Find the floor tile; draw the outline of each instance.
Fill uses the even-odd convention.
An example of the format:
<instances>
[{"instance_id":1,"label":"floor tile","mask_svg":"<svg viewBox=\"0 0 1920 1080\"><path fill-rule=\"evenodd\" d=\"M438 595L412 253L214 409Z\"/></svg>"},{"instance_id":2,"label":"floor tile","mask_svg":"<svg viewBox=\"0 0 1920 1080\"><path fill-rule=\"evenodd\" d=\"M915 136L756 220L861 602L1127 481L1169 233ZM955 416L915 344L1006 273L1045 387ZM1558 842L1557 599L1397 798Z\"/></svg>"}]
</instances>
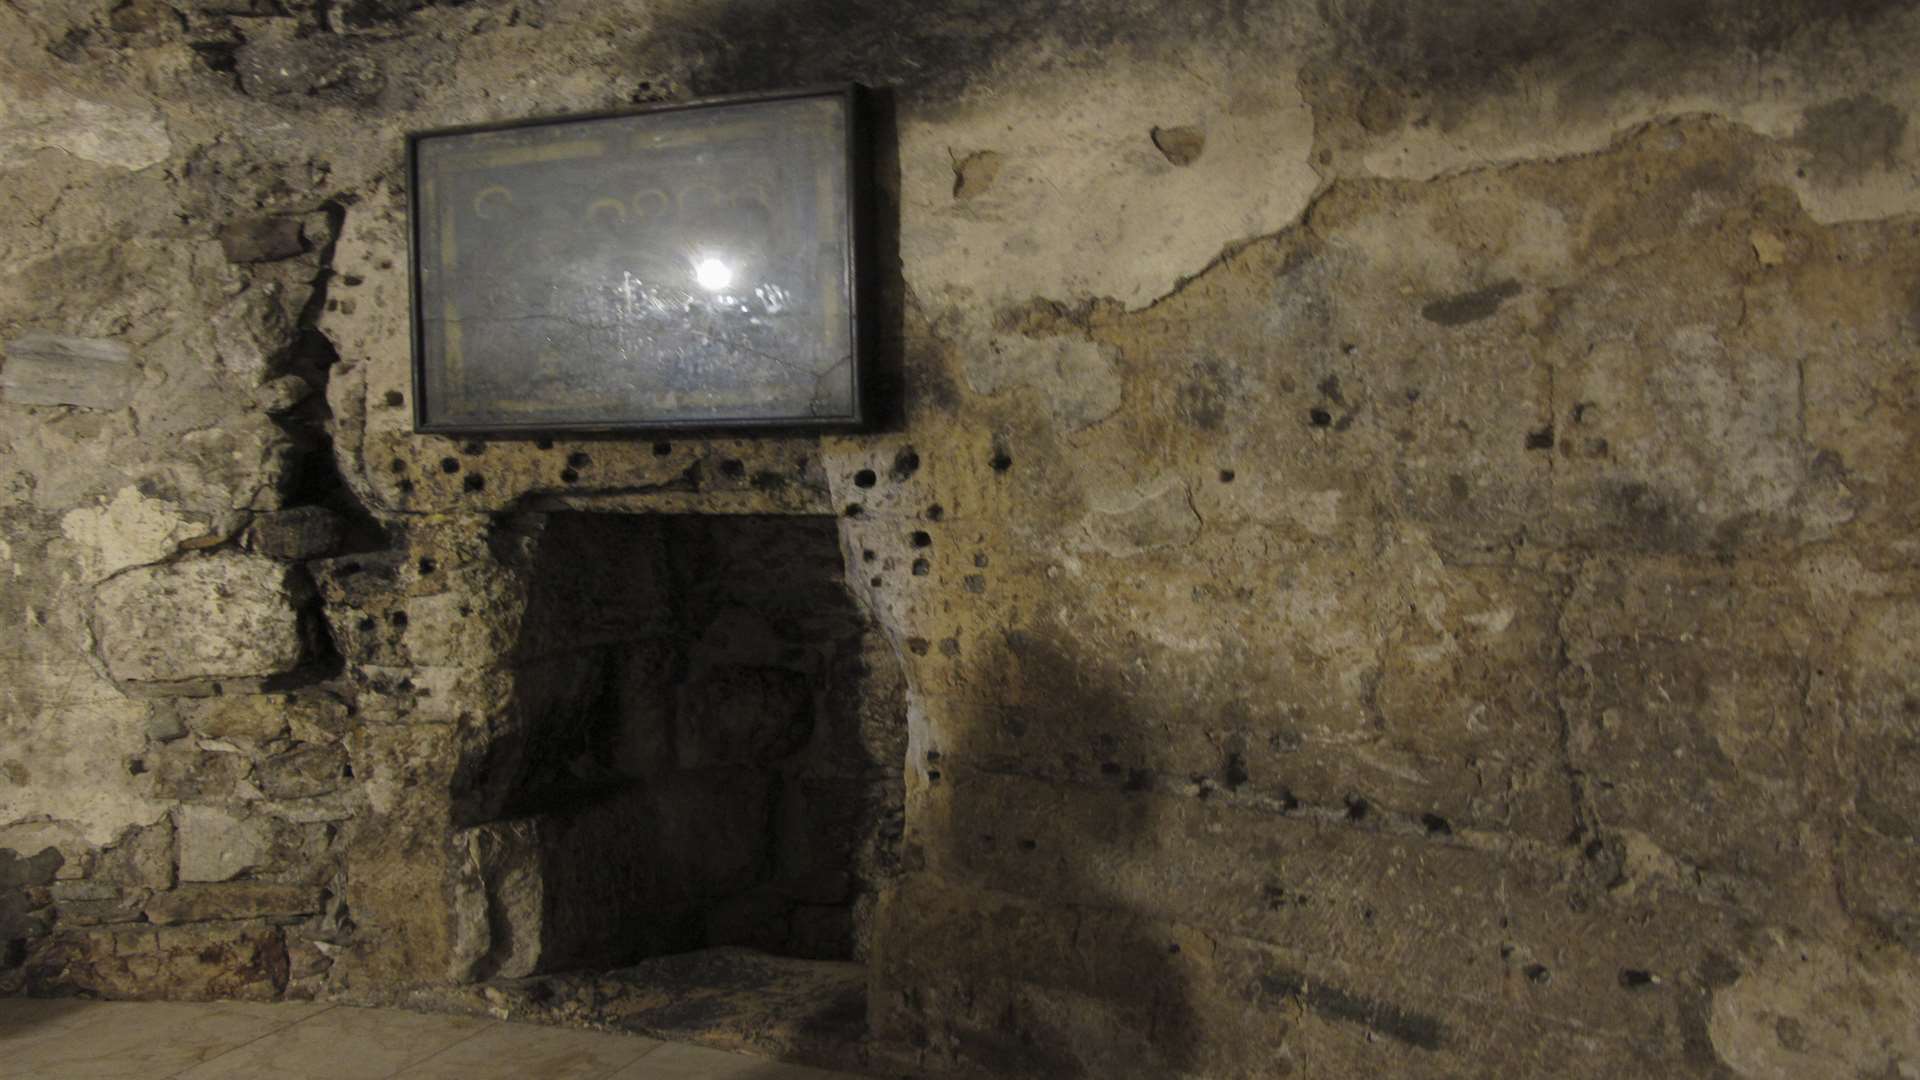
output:
<instances>
[{"instance_id":1,"label":"floor tile","mask_svg":"<svg viewBox=\"0 0 1920 1080\"><path fill-rule=\"evenodd\" d=\"M840 1074L684 1044L667 1044L610 1076L607 1080L832 1080Z\"/></svg>"},{"instance_id":2,"label":"floor tile","mask_svg":"<svg viewBox=\"0 0 1920 1080\"><path fill-rule=\"evenodd\" d=\"M157 1019L215 1011L236 1014L263 1021L274 1027L288 1026L334 1007L323 1002L271 1003L226 1001L201 1003L143 1002L107 1002L78 998L27 999L23 998L0 998L0 1035L12 1029L58 1027L92 1026L107 1022L134 1021L142 1012Z\"/></svg>"},{"instance_id":3,"label":"floor tile","mask_svg":"<svg viewBox=\"0 0 1920 1080\"><path fill-rule=\"evenodd\" d=\"M303 1021L335 1007L330 1003L310 1002L256 1002L223 1001L210 1003L211 1007L224 1011L238 1013L287 1025Z\"/></svg>"},{"instance_id":4,"label":"floor tile","mask_svg":"<svg viewBox=\"0 0 1920 1080\"><path fill-rule=\"evenodd\" d=\"M496 1021L339 1006L275 1032L234 1051L179 1074L179 1080L255 1080L262 1076L278 1080L383 1080L495 1025Z\"/></svg>"},{"instance_id":5,"label":"floor tile","mask_svg":"<svg viewBox=\"0 0 1920 1080\"><path fill-rule=\"evenodd\" d=\"M76 999L46 999L0 998L0 1038L12 1030L31 1029L60 1025L66 1018L95 1003Z\"/></svg>"},{"instance_id":6,"label":"floor tile","mask_svg":"<svg viewBox=\"0 0 1920 1080\"><path fill-rule=\"evenodd\" d=\"M515 1023L503 1023L492 1027L398 1073L397 1080L601 1080L661 1045L657 1041L638 1036L562 1029Z\"/></svg>"},{"instance_id":7,"label":"floor tile","mask_svg":"<svg viewBox=\"0 0 1920 1080\"><path fill-rule=\"evenodd\" d=\"M281 1020L199 1004L151 1003L90 1003L56 1014L51 1021L0 1030L0 1057L8 1080L159 1080L216 1058L287 1027Z\"/></svg>"}]
</instances>

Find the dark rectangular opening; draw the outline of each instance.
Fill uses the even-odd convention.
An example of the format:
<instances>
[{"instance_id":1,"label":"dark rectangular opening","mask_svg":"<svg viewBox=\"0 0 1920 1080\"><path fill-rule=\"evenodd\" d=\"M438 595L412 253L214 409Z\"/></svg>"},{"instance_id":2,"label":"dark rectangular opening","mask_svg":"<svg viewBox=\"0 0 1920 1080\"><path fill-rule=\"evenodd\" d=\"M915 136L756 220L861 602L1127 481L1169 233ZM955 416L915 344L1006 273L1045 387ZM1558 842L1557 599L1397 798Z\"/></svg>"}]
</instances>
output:
<instances>
[{"instance_id":1,"label":"dark rectangular opening","mask_svg":"<svg viewBox=\"0 0 1920 1080\"><path fill-rule=\"evenodd\" d=\"M775 957L848 962L863 959L874 894L895 866L902 819L905 691L894 655L846 589L833 518L555 513L513 541L531 544L524 618L514 650L512 702L468 780L471 825L460 832L476 897L486 905L485 940L469 945L470 978L481 980L624 968L654 958L737 946Z\"/></svg>"}]
</instances>

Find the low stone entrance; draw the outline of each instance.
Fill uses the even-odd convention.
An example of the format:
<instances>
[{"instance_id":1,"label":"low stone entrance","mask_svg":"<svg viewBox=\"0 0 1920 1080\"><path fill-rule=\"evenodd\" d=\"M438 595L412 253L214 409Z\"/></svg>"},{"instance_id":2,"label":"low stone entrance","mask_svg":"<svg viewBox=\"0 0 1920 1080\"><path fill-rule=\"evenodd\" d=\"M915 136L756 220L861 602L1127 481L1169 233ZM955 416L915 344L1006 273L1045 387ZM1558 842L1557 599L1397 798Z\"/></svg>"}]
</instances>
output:
<instances>
[{"instance_id":1,"label":"low stone entrance","mask_svg":"<svg viewBox=\"0 0 1920 1080\"><path fill-rule=\"evenodd\" d=\"M515 691L472 775L454 851L461 856L458 954L471 981L622 967L650 958L730 945L808 960L854 960L865 954L867 914L877 885L893 868L901 818L904 700L897 664L841 583L842 561L832 519L563 513L548 516L526 568L525 614L511 654Z\"/></svg>"}]
</instances>

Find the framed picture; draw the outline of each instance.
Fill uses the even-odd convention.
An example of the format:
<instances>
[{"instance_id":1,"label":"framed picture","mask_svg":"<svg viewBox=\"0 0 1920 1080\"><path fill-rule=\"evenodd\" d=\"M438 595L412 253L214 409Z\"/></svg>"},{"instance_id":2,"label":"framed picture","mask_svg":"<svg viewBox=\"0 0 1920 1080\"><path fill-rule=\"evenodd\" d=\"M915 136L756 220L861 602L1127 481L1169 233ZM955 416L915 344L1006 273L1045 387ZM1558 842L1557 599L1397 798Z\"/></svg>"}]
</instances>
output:
<instances>
[{"instance_id":1,"label":"framed picture","mask_svg":"<svg viewBox=\"0 0 1920 1080\"><path fill-rule=\"evenodd\" d=\"M464 434L766 428L859 428L863 423L861 310L865 154L858 86L717 99L632 111L435 130L408 135L415 431Z\"/></svg>"}]
</instances>

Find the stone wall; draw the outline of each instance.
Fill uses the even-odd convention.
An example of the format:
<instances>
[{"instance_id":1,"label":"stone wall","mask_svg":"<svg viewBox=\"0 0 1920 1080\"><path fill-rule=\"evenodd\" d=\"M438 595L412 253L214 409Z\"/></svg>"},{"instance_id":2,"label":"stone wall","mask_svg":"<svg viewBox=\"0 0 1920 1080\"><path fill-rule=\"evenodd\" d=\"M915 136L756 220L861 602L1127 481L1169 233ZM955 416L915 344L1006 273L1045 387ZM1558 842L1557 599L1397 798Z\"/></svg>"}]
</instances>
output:
<instances>
[{"instance_id":1,"label":"stone wall","mask_svg":"<svg viewBox=\"0 0 1920 1080\"><path fill-rule=\"evenodd\" d=\"M31 1L0 10L0 619L0 985L43 992L381 999L471 976L471 897L457 831L494 819L484 767L515 714L529 563L553 512L836 514L845 576L905 667L908 722L901 873L876 898L869 933L874 1066L925 1074L1892 1076L1920 1069L1920 550L1920 178L1920 10L1895 0L1705 0L1144 4L492 3L129 0L114 7ZM410 129L849 78L887 87L883 362L899 398L884 432L863 437L467 442L411 434L401 134Z\"/></svg>"}]
</instances>

